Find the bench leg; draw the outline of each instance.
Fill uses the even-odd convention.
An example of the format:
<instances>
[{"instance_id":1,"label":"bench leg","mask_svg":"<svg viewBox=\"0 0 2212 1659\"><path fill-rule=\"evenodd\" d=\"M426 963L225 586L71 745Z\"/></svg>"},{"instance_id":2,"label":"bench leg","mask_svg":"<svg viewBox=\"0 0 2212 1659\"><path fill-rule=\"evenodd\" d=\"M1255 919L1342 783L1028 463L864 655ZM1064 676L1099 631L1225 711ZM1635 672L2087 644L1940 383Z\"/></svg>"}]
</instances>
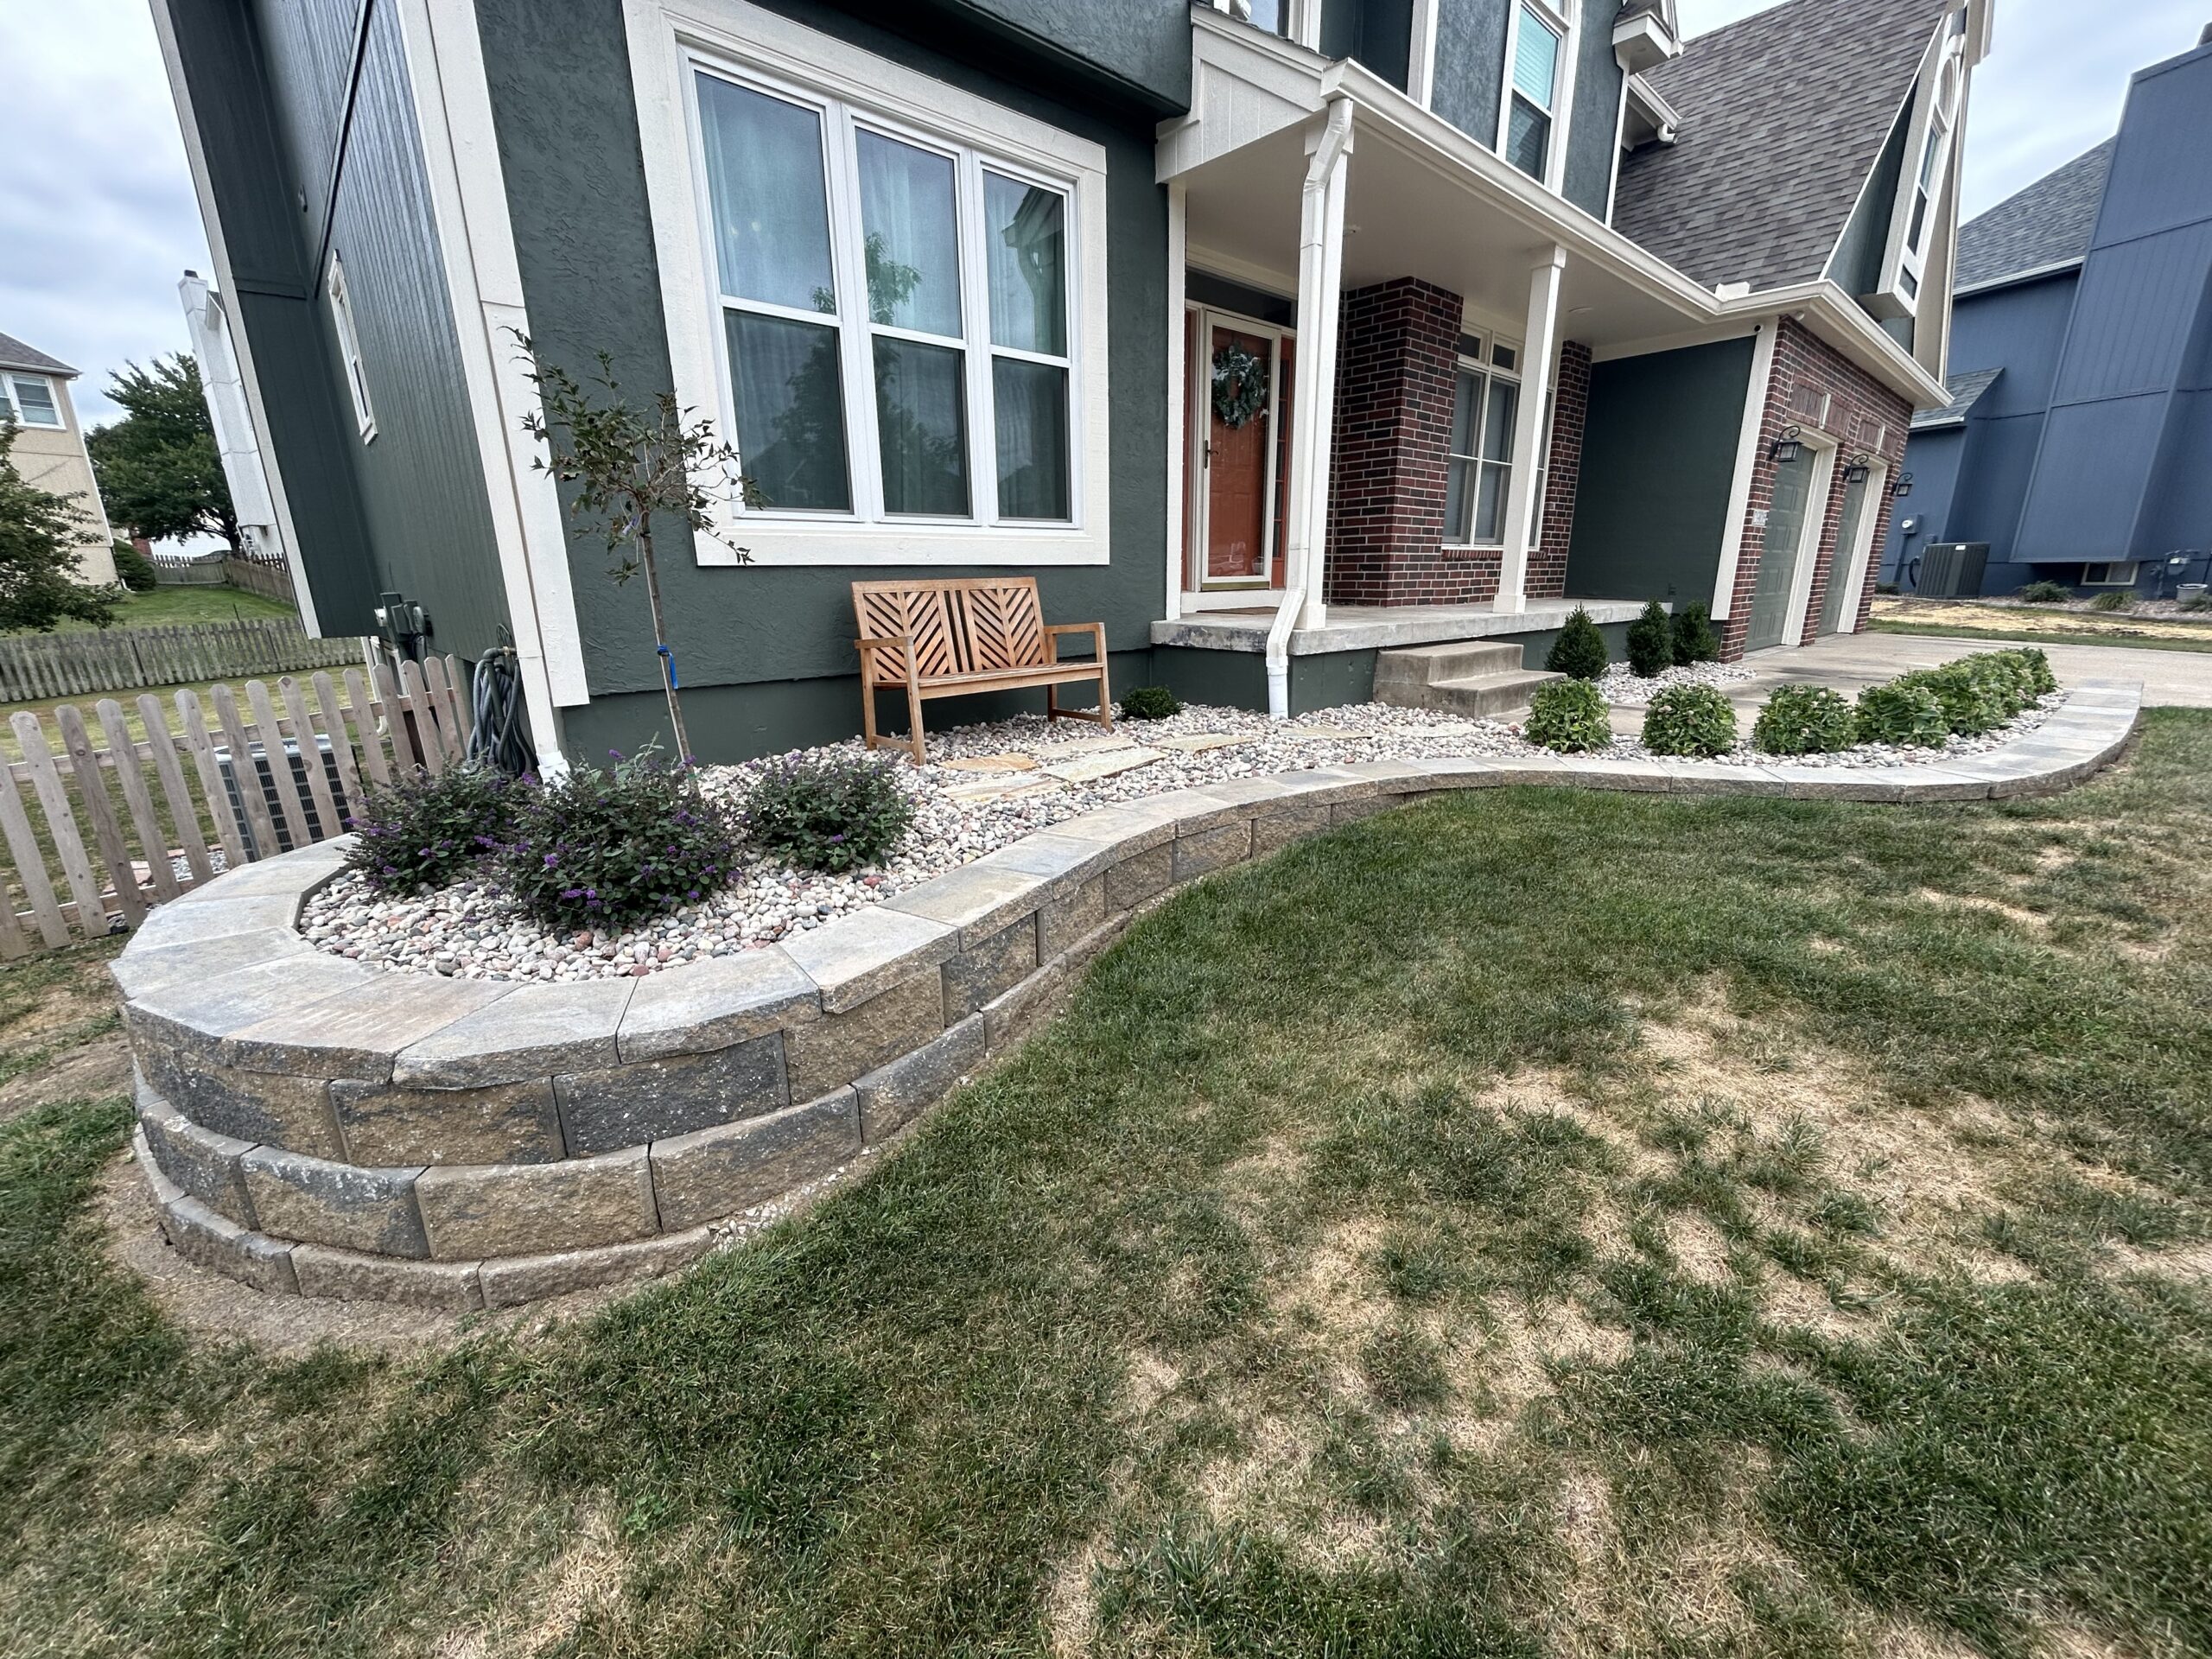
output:
<instances>
[{"instance_id":1,"label":"bench leg","mask_svg":"<svg viewBox=\"0 0 2212 1659\"><path fill-rule=\"evenodd\" d=\"M913 763L918 766L926 764L925 737L923 715L923 704L918 683L910 672L907 687L910 718L910 747Z\"/></svg>"},{"instance_id":2,"label":"bench leg","mask_svg":"<svg viewBox=\"0 0 2212 1659\"><path fill-rule=\"evenodd\" d=\"M875 703L875 685L864 674L862 689L863 706L863 729L866 749L872 752L879 746Z\"/></svg>"}]
</instances>

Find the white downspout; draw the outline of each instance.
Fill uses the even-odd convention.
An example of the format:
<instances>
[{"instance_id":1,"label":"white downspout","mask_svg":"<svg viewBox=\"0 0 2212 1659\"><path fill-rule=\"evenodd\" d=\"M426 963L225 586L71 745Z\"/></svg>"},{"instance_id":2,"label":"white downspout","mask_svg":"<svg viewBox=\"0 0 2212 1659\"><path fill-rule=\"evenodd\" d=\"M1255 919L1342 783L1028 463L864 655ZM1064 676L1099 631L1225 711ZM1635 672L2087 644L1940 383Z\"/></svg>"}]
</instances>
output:
<instances>
[{"instance_id":1,"label":"white downspout","mask_svg":"<svg viewBox=\"0 0 2212 1659\"><path fill-rule=\"evenodd\" d=\"M1289 642L1310 591L1321 580L1315 559L1327 512L1327 417L1332 410L1336 333L1344 222L1343 166L1351 147L1353 106L1348 95L1333 96L1309 162L1301 192L1300 297L1300 383L1293 413L1293 473L1287 542L1288 579L1268 637L1265 657L1270 720L1286 720L1289 714Z\"/></svg>"}]
</instances>

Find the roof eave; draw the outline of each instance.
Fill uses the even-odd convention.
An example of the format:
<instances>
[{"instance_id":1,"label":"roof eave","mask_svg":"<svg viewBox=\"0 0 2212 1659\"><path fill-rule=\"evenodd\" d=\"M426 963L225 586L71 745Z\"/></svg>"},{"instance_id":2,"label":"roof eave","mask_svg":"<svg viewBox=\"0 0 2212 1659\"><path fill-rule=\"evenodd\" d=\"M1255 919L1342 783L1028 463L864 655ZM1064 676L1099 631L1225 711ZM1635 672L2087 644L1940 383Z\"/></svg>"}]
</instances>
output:
<instances>
[{"instance_id":1,"label":"roof eave","mask_svg":"<svg viewBox=\"0 0 2212 1659\"><path fill-rule=\"evenodd\" d=\"M1952 401L1948 388L1929 373L1910 353L1884 330L1833 279L1825 278L1758 291L1719 302L1721 317L1752 321L1790 314L1851 361L1908 399L1916 410L1943 408Z\"/></svg>"},{"instance_id":2,"label":"roof eave","mask_svg":"<svg viewBox=\"0 0 2212 1659\"><path fill-rule=\"evenodd\" d=\"M1954 290L1954 300L1974 296L2079 270L2084 264L2084 257L2075 257L1958 286Z\"/></svg>"}]
</instances>

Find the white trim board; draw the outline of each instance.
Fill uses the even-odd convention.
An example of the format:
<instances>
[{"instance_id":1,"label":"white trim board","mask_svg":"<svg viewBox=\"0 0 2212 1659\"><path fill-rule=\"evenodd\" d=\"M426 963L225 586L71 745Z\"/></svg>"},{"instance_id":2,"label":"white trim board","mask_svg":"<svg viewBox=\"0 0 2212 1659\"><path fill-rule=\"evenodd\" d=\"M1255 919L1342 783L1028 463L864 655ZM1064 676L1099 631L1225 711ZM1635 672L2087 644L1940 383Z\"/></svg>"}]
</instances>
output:
<instances>
[{"instance_id":1,"label":"white trim board","mask_svg":"<svg viewBox=\"0 0 2212 1659\"><path fill-rule=\"evenodd\" d=\"M1766 404L1770 392L1779 324L1771 321L1758 328L1746 394L1711 609L1712 620L1725 621L1732 617L1733 592L1740 556Z\"/></svg>"},{"instance_id":2,"label":"white trim board","mask_svg":"<svg viewBox=\"0 0 2212 1659\"><path fill-rule=\"evenodd\" d=\"M1069 189L1072 290L1069 316L1074 522L1066 527L874 520L844 516L809 518L746 510L720 492L713 531L694 536L700 564L737 566L742 548L760 566L1065 566L1107 564L1110 556L1110 397L1108 344L1106 154L1103 147L741 0L624 0L624 15L676 394L687 409L718 411L718 430L735 433L729 386L721 367L721 301L701 223L690 92L694 58L812 92L1007 161L1015 171L1046 169ZM849 417L849 444L868 439L869 423Z\"/></svg>"}]
</instances>

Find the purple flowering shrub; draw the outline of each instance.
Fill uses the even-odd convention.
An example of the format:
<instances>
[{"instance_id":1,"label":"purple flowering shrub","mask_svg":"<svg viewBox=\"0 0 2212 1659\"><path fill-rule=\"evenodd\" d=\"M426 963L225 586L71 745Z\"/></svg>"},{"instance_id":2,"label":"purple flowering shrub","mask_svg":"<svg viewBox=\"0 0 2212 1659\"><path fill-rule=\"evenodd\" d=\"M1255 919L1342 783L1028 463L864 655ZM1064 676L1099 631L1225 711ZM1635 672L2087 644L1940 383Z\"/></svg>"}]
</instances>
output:
<instances>
[{"instance_id":1,"label":"purple flowering shrub","mask_svg":"<svg viewBox=\"0 0 2212 1659\"><path fill-rule=\"evenodd\" d=\"M732 880L737 863L737 834L728 810L704 795L694 768L666 765L648 751L605 769L577 766L559 779L518 791L512 835L499 853L499 879L517 903L542 924L566 928L618 927L705 899Z\"/></svg>"},{"instance_id":2,"label":"purple flowering shrub","mask_svg":"<svg viewBox=\"0 0 2212 1659\"><path fill-rule=\"evenodd\" d=\"M516 800L523 791L505 775L489 768L460 765L433 777L422 769L389 786L371 789L346 822L359 840L347 855L346 867L380 893L404 897L445 885L467 874L510 838Z\"/></svg>"},{"instance_id":3,"label":"purple flowering shrub","mask_svg":"<svg viewBox=\"0 0 2212 1659\"><path fill-rule=\"evenodd\" d=\"M879 862L899 844L912 821L913 805L899 782L894 768L899 763L856 758L805 759L789 755L768 764L745 805L741 826L749 842L793 865L834 874Z\"/></svg>"}]
</instances>

